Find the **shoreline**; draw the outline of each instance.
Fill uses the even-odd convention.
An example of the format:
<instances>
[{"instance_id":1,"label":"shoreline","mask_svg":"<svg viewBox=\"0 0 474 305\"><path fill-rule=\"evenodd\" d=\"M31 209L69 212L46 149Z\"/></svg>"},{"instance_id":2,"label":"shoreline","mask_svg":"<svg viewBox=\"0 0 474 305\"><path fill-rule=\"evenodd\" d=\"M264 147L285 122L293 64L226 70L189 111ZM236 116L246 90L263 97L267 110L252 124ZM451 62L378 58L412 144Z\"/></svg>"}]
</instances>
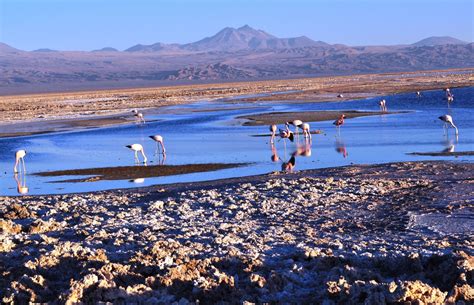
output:
<instances>
[{"instance_id":1,"label":"shoreline","mask_svg":"<svg viewBox=\"0 0 474 305\"><path fill-rule=\"evenodd\" d=\"M474 86L474 69L462 69L468 73L458 74L459 69L438 71L425 71L406 73L374 74L282 80L192 85L138 89L110 90L68 93L41 94L14 96L0 96L0 127L11 131L2 132L2 136L15 136L28 135L28 132L17 131L27 124L40 125L53 124L53 128L42 128L49 131L55 128L54 124L65 124L69 122L92 121L84 127L100 127L105 125L99 121L101 117L110 117L111 121L107 126L129 122L123 121L131 109L137 108L143 111L157 112L161 107L185 104L206 100L225 103L273 101L299 102L303 101L322 102L340 100L351 100L412 91ZM244 95L264 95L252 98L238 98ZM343 93L345 97L341 99L336 96ZM71 126L69 130L79 127ZM114 118L119 120L113 124Z\"/></svg>"},{"instance_id":2,"label":"shoreline","mask_svg":"<svg viewBox=\"0 0 474 305\"><path fill-rule=\"evenodd\" d=\"M290 174L271 174L204 182L78 194L13 197L1 197L0 212L1 231L0 258L6 264L0 267L0 294L5 302L48 302L59 299L72 302L195 302L214 303L224 300L231 303L256 302L290 302L309 303L327 301L351 303L384 299L394 303L421 300L426 303L472 301L472 278L465 276L472 268L474 242L470 240L473 230L474 189L469 174L474 171L474 163L433 161L350 166L297 172Z\"/></svg>"}]
</instances>

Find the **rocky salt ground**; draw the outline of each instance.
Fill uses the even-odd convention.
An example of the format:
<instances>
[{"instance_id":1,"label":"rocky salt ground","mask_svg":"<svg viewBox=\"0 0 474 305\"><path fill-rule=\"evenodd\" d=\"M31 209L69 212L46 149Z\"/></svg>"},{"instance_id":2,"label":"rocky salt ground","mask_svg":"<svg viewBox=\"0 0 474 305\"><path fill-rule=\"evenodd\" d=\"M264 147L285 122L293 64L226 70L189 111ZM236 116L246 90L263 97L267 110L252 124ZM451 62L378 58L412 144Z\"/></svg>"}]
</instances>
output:
<instances>
[{"instance_id":1,"label":"rocky salt ground","mask_svg":"<svg viewBox=\"0 0 474 305\"><path fill-rule=\"evenodd\" d=\"M279 302L284 303L361 303L376 304L414 302L421 304L457 303L466 304L474 302L474 269L472 217L474 206L473 163L409 162L374 166L364 166L308 171L292 174L276 174L204 183L162 187L140 190L112 191L90 194L28 197L0 197L0 297L3 302L99 302L157 304L198 302L211 303ZM470 215L471 223L464 223L466 229L447 234L426 227L408 226L413 214L435 213L453 215L459 212Z\"/></svg>"}]
</instances>

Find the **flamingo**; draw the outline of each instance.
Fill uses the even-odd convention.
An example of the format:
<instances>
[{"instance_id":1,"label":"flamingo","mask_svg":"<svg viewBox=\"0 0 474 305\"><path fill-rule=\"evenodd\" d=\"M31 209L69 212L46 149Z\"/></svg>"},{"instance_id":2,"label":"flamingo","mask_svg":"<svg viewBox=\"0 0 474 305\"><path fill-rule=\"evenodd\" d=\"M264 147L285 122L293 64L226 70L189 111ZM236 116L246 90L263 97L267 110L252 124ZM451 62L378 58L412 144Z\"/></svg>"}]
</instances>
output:
<instances>
[{"instance_id":1,"label":"flamingo","mask_svg":"<svg viewBox=\"0 0 474 305\"><path fill-rule=\"evenodd\" d=\"M279 132L279 136L284 139L288 138L292 143L294 140L294 134L289 129L289 124L288 121L285 125L286 129L280 129Z\"/></svg>"},{"instance_id":2,"label":"flamingo","mask_svg":"<svg viewBox=\"0 0 474 305\"><path fill-rule=\"evenodd\" d=\"M342 126L344 123L344 118L345 118L347 117L343 114L341 114L339 118L335 121L333 123L336 127L337 128L339 129L341 125Z\"/></svg>"},{"instance_id":3,"label":"flamingo","mask_svg":"<svg viewBox=\"0 0 474 305\"><path fill-rule=\"evenodd\" d=\"M160 144L161 146L163 155L166 155L166 149L165 149L163 137L160 135L153 135L148 137L150 138L156 142L157 147L156 151L158 152L159 148L158 145Z\"/></svg>"},{"instance_id":4,"label":"flamingo","mask_svg":"<svg viewBox=\"0 0 474 305\"><path fill-rule=\"evenodd\" d=\"M136 119L138 122L139 123L145 123L145 121L143 113L139 112L138 111L137 109L133 109L132 112L136 118Z\"/></svg>"},{"instance_id":5,"label":"flamingo","mask_svg":"<svg viewBox=\"0 0 474 305\"><path fill-rule=\"evenodd\" d=\"M387 112L386 102L385 99L382 99L379 103L380 108L382 112Z\"/></svg>"},{"instance_id":6,"label":"flamingo","mask_svg":"<svg viewBox=\"0 0 474 305\"><path fill-rule=\"evenodd\" d=\"M294 126L295 128L295 132L296 134L298 130L298 126L299 128L303 123L302 121L297 119L298 120L293 120L292 122L288 122L288 124L290 124Z\"/></svg>"},{"instance_id":7,"label":"flamingo","mask_svg":"<svg viewBox=\"0 0 474 305\"><path fill-rule=\"evenodd\" d=\"M26 172L25 161L24 163L24 158L26 155L26 150L18 150L15 154L15 158L14 173L18 173L17 167L21 159L23 170L23 172Z\"/></svg>"},{"instance_id":8,"label":"flamingo","mask_svg":"<svg viewBox=\"0 0 474 305\"><path fill-rule=\"evenodd\" d=\"M301 128L301 126L303 123L302 121L297 119L298 120L294 120L291 122L286 122L286 124L290 124L294 126L295 127L295 131L294 134L295 132L297 139L297 143L299 138L298 128Z\"/></svg>"},{"instance_id":9,"label":"flamingo","mask_svg":"<svg viewBox=\"0 0 474 305\"><path fill-rule=\"evenodd\" d=\"M309 139L311 142L312 138L310 130L310 125L307 123L303 123L301 126L302 131L303 129L303 134L305 138L309 137Z\"/></svg>"},{"instance_id":10,"label":"flamingo","mask_svg":"<svg viewBox=\"0 0 474 305\"><path fill-rule=\"evenodd\" d=\"M271 133L271 139L270 143L274 143L274 139L276 134L277 128L278 127L274 124L270 125L269 129Z\"/></svg>"},{"instance_id":11,"label":"flamingo","mask_svg":"<svg viewBox=\"0 0 474 305\"><path fill-rule=\"evenodd\" d=\"M138 152L140 151L143 157L143 163L145 163L147 162L147 158L144 152L143 146L140 144L134 144L125 146L133 151L134 151L135 155L135 159L137 163L139 163Z\"/></svg>"},{"instance_id":12,"label":"flamingo","mask_svg":"<svg viewBox=\"0 0 474 305\"><path fill-rule=\"evenodd\" d=\"M419 91L417 91L416 94L418 98L421 97L421 92Z\"/></svg>"},{"instance_id":13,"label":"flamingo","mask_svg":"<svg viewBox=\"0 0 474 305\"><path fill-rule=\"evenodd\" d=\"M342 94L338 94L337 96L338 98L342 98L345 96Z\"/></svg>"},{"instance_id":14,"label":"flamingo","mask_svg":"<svg viewBox=\"0 0 474 305\"><path fill-rule=\"evenodd\" d=\"M453 102L454 98L454 95L449 91L447 91L446 94L448 102Z\"/></svg>"},{"instance_id":15,"label":"flamingo","mask_svg":"<svg viewBox=\"0 0 474 305\"><path fill-rule=\"evenodd\" d=\"M444 128L448 129L448 122L455 130L456 137L458 134L458 128L454 125L453 121L452 116L451 116L447 114L446 115L440 116L439 119L444 122Z\"/></svg>"}]
</instances>

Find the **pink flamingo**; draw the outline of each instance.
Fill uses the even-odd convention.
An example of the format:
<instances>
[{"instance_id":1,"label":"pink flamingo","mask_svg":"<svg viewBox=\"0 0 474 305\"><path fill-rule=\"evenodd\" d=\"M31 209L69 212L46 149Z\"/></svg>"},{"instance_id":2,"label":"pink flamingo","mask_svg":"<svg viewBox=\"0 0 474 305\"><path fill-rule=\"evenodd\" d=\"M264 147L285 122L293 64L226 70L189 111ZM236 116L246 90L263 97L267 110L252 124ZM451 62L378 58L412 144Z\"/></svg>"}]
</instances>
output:
<instances>
[{"instance_id":1,"label":"pink flamingo","mask_svg":"<svg viewBox=\"0 0 474 305\"><path fill-rule=\"evenodd\" d=\"M341 114L339 118L332 123L337 127L335 128L340 128L340 125L341 127L344 123L344 119L347 117L343 114Z\"/></svg>"},{"instance_id":2,"label":"pink flamingo","mask_svg":"<svg viewBox=\"0 0 474 305\"><path fill-rule=\"evenodd\" d=\"M159 145L161 146L163 155L166 155L166 149L165 149L163 137L160 135L153 135L148 137L155 141L157 146L156 151L157 153L159 150Z\"/></svg>"}]
</instances>

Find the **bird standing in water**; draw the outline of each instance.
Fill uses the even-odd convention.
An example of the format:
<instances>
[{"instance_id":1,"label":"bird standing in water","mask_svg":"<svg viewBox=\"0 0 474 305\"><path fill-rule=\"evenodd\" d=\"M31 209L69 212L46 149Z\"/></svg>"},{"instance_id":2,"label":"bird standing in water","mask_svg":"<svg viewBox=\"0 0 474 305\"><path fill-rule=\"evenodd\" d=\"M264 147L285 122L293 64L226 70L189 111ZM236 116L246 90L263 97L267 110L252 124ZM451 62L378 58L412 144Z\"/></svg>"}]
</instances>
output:
<instances>
[{"instance_id":1,"label":"bird standing in water","mask_svg":"<svg viewBox=\"0 0 474 305\"><path fill-rule=\"evenodd\" d=\"M447 115L440 116L439 119L444 122L444 127L446 130L449 126L447 125L450 124L455 130L455 134L458 135L458 128L454 125L453 121L452 116L445 114Z\"/></svg>"},{"instance_id":2,"label":"bird standing in water","mask_svg":"<svg viewBox=\"0 0 474 305\"><path fill-rule=\"evenodd\" d=\"M310 130L310 125L307 123L303 123L301 126L301 128L303 132L303 134L305 138L309 138L309 141L313 140L312 139L311 133Z\"/></svg>"},{"instance_id":3,"label":"bird standing in water","mask_svg":"<svg viewBox=\"0 0 474 305\"><path fill-rule=\"evenodd\" d=\"M335 128L338 128L339 130L340 126L342 126L344 123L344 118L347 117L343 114L341 114L339 118L332 123L337 127Z\"/></svg>"},{"instance_id":4,"label":"bird standing in water","mask_svg":"<svg viewBox=\"0 0 474 305\"><path fill-rule=\"evenodd\" d=\"M135 155L135 160L138 164L139 163L138 152L142 152L141 153L143 157L143 163L145 163L147 162L147 158L144 152L143 146L140 144L133 144L131 145L130 145L125 146L133 151L134 151Z\"/></svg>"},{"instance_id":5,"label":"bird standing in water","mask_svg":"<svg viewBox=\"0 0 474 305\"><path fill-rule=\"evenodd\" d=\"M138 111L137 109L133 109L132 112L133 114L134 112L134 115L137 121L137 123L145 123L145 121L143 113L139 112Z\"/></svg>"},{"instance_id":6,"label":"bird standing in water","mask_svg":"<svg viewBox=\"0 0 474 305\"><path fill-rule=\"evenodd\" d=\"M292 143L294 139L294 134L289 129L289 122L285 123L285 129L280 129L279 132L279 136L284 139L288 138Z\"/></svg>"},{"instance_id":7,"label":"bird standing in water","mask_svg":"<svg viewBox=\"0 0 474 305\"><path fill-rule=\"evenodd\" d=\"M275 124L271 124L273 125L270 125L269 129L271 133L271 138L270 143L274 143L274 139L276 135L277 127Z\"/></svg>"},{"instance_id":8,"label":"bird standing in water","mask_svg":"<svg viewBox=\"0 0 474 305\"><path fill-rule=\"evenodd\" d=\"M166 149L165 149L163 137L160 135L153 135L148 137L150 138L156 142L157 147L156 152L160 151L159 150L159 146L157 145L161 145L162 150L162 154L165 155L166 155Z\"/></svg>"},{"instance_id":9,"label":"bird standing in water","mask_svg":"<svg viewBox=\"0 0 474 305\"><path fill-rule=\"evenodd\" d=\"M24 163L24 158L26 155L26 150L18 150L15 154L15 158L14 173L18 173L18 172L17 168L21 160L21 163L22 161L23 172L26 172L25 161Z\"/></svg>"},{"instance_id":10,"label":"bird standing in water","mask_svg":"<svg viewBox=\"0 0 474 305\"><path fill-rule=\"evenodd\" d=\"M294 132L298 140L298 128L301 128L301 125L304 123L300 120L294 120L291 122L286 122L285 126L290 124L294 126L295 128L295 132Z\"/></svg>"},{"instance_id":11,"label":"bird standing in water","mask_svg":"<svg viewBox=\"0 0 474 305\"><path fill-rule=\"evenodd\" d=\"M379 103L380 108L382 112L387 112L386 102L385 99L382 99Z\"/></svg>"}]
</instances>

